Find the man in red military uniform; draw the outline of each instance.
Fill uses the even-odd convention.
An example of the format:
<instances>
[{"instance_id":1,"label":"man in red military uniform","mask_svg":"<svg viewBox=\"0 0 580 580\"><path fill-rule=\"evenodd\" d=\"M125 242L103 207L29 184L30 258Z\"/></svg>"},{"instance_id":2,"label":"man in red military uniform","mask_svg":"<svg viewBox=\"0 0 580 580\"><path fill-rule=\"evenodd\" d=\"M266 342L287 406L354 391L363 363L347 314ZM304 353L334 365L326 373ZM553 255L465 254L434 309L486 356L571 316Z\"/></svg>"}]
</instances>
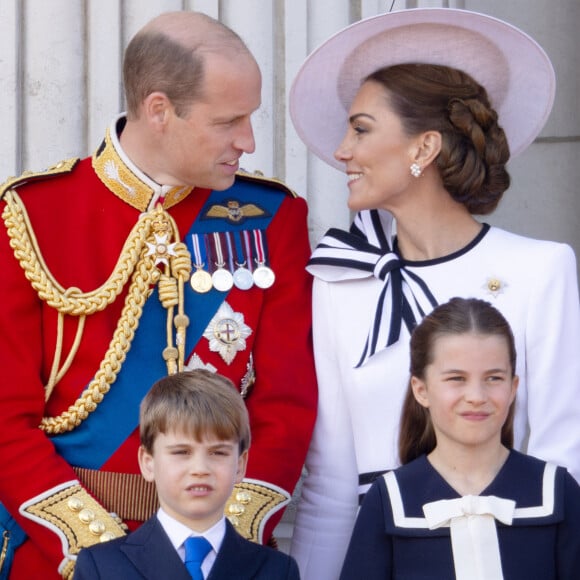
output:
<instances>
[{"instance_id":1,"label":"man in red military uniform","mask_svg":"<svg viewBox=\"0 0 580 580\"><path fill-rule=\"evenodd\" d=\"M228 376L242 391L250 413L253 443L246 479L233 493L226 513L242 534L258 542L268 542L299 477L314 422L317 398L310 341L310 280L304 269L310 252L306 226L306 204L280 183L239 172L239 157L255 150L250 116L260 105L261 78L257 64L241 40L229 29L205 15L183 12L162 14L143 28L131 42L125 54L124 77L128 111L111 124L100 147L90 159L64 161L45 172L8 180L1 188L0 268L2 275L0 354L3 374L0 392L0 456L3 468L0 483L0 502L17 523L3 552L1 565L11 565L10 578L72 578L75 556L81 547L122 535L150 516L157 507L155 494L140 476L137 462L139 402L152 383L162 375L188 368L204 367Z\"/></svg>"}]
</instances>

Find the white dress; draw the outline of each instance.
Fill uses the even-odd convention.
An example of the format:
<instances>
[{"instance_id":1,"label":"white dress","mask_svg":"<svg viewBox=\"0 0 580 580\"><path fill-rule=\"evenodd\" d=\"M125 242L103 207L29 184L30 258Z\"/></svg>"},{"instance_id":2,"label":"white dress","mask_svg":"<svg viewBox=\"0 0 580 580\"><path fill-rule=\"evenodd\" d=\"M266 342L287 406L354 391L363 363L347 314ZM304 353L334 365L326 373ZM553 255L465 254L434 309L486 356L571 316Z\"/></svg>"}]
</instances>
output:
<instances>
[{"instance_id":1,"label":"white dress","mask_svg":"<svg viewBox=\"0 0 580 580\"><path fill-rule=\"evenodd\" d=\"M397 439L401 406L409 377L409 332L403 323L400 339L389 347L379 351L360 368L356 368L367 337L383 282L371 275L359 279L328 282L316 277L313 290L314 342L319 391L318 417L306 464L308 474L304 481L295 525L291 554L298 560L303 580L334 580L338 577L358 509L358 494L367 490L359 487L359 475L398 467ZM419 276L427 285L439 304L455 296L485 298L501 311L509 322L515 335L517 352L517 373L520 377L515 418L515 448L568 468L576 479L580 479L580 313L575 255L568 245L522 237L493 227L485 229L468 247L448 257L432 261L404 263L406 270Z\"/></svg>"}]
</instances>

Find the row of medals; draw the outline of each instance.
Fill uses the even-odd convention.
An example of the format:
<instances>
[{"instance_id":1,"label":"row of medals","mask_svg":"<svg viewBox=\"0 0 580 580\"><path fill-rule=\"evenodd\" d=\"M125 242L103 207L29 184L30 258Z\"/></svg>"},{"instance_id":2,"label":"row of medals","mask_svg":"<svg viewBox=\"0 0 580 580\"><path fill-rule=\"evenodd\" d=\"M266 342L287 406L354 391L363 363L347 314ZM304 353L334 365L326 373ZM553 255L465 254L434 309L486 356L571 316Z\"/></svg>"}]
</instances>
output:
<instances>
[{"instance_id":1,"label":"row of medals","mask_svg":"<svg viewBox=\"0 0 580 580\"><path fill-rule=\"evenodd\" d=\"M191 275L190 283L193 290L199 293L205 293L214 288L219 291L226 292L235 287L241 290L249 290L254 285L261 289L266 289L271 287L274 283L275 279L275 275L272 269L263 263L258 262L256 267L252 272L243 264L239 264L232 274L229 270L225 268L225 264L216 264L216 269L211 274L204 268L204 264L194 264L196 271Z\"/></svg>"}]
</instances>

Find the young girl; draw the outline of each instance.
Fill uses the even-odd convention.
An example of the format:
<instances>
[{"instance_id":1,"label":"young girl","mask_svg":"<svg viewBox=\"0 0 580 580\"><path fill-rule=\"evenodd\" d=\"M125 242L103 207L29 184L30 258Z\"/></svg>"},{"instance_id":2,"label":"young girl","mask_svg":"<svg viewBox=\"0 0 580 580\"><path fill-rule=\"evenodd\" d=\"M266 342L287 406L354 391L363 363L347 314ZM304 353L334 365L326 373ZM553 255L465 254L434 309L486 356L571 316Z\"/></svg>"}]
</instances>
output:
<instances>
[{"instance_id":1,"label":"young girl","mask_svg":"<svg viewBox=\"0 0 580 580\"><path fill-rule=\"evenodd\" d=\"M361 507L341 574L341 580L403 579L408 580L429 578L467 580L577 579L580 572L580 487L565 469L513 450L513 414L518 378L515 374L516 354L513 335L505 318L490 303L477 299L454 298L432 311L413 332L411 339L411 376L403 408L399 444L401 467L384 475L373 484Z\"/></svg>"}]
</instances>

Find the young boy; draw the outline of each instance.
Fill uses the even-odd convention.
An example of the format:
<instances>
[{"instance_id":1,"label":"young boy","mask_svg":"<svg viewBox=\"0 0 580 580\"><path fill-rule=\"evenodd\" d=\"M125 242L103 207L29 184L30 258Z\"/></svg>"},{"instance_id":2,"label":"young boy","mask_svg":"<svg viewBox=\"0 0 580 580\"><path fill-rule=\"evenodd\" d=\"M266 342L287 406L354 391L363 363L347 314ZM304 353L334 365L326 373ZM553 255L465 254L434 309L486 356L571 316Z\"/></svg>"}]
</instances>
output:
<instances>
[{"instance_id":1,"label":"young boy","mask_svg":"<svg viewBox=\"0 0 580 580\"><path fill-rule=\"evenodd\" d=\"M129 580L135 578L186 580L280 579L297 580L299 576L297 565L290 556L247 540L237 533L232 525L224 516L224 508L235 484L241 481L245 472L250 442L250 428L245 404L229 379L204 369L167 376L156 382L141 403L139 463L144 479L155 483L160 505L159 511L134 532L127 536L82 550L77 558L74 579L100 578ZM190 570L188 539L192 536L203 536L207 541L196 570Z\"/></svg>"}]
</instances>

